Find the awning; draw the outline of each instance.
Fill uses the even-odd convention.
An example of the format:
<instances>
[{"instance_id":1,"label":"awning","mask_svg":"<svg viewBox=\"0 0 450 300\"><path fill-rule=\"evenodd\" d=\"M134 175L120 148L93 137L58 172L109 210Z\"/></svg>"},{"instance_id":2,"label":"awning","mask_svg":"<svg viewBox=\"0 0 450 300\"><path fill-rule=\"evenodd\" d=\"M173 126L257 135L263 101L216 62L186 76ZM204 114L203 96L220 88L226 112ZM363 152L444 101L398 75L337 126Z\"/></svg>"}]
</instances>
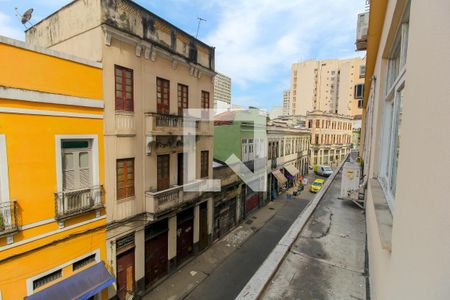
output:
<instances>
[{"instance_id":1,"label":"awning","mask_svg":"<svg viewBox=\"0 0 450 300\"><path fill-rule=\"evenodd\" d=\"M283 167L293 176L297 176L295 175L299 174L299 170L293 165L287 165Z\"/></svg>"},{"instance_id":2,"label":"awning","mask_svg":"<svg viewBox=\"0 0 450 300\"><path fill-rule=\"evenodd\" d=\"M25 298L27 300L38 300L50 299L54 300L79 299L85 300L97 294L101 291L115 282L115 278L107 271L103 262L100 262L95 265L84 270L53 285Z\"/></svg>"},{"instance_id":3,"label":"awning","mask_svg":"<svg viewBox=\"0 0 450 300\"><path fill-rule=\"evenodd\" d=\"M287 178L279 171L281 170L276 170L272 171L272 173L278 181L281 184L285 184L287 182Z\"/></svg>"}]
</instances>

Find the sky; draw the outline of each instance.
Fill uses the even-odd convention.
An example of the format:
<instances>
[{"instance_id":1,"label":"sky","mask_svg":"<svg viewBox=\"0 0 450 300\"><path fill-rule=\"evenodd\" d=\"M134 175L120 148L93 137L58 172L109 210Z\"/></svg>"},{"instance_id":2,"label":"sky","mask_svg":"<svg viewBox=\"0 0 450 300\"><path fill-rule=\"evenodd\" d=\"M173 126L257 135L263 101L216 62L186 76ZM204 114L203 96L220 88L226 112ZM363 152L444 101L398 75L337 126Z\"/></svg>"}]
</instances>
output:
<instances>
[{"instance_id":1,"label":"sky","mask_svg":"<svg viewBox=\"0 0 450 300\"><path fill-rule=\"evenodd\" d=\"M232 103L244 106L254 106L269 110L274 106L282 106L282 92L290 87L290 70L292 63L312 59L345 58L365 55L360 52L355 52L356 21L358 13L364 11L364 0L187 0L159 0L149 1L137 0L136 2L185 31L195 36L198 23L197 16L207 20L201 23L198 38L216 48L216 71L232 78ZM34 9L31 22L35 23L71 1L63 0L0 0L0 34L24 41L24 27L16 16L15 7L21 13L30 8Z\"/></svg>"}]
</instances>

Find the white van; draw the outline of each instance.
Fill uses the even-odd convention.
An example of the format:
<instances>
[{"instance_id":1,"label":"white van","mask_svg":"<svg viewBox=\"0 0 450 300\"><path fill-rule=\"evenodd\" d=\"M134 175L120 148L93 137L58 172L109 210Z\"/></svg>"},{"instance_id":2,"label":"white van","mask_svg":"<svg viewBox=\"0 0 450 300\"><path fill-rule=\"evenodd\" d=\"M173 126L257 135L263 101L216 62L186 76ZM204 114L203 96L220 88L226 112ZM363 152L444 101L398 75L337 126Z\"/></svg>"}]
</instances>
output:
<instances>
[{"instance_id":1,"label":"white van","mask_svg":"<svg viewBox=\"0 0 450 300\"><path fill-rule=\"evenodd\" d=\"M320 165L319 167L318 165L317 171L316 173L321 176L327 177L331 175L333 172L332 168L330 166Z\"/></svg>"}]
</instances>

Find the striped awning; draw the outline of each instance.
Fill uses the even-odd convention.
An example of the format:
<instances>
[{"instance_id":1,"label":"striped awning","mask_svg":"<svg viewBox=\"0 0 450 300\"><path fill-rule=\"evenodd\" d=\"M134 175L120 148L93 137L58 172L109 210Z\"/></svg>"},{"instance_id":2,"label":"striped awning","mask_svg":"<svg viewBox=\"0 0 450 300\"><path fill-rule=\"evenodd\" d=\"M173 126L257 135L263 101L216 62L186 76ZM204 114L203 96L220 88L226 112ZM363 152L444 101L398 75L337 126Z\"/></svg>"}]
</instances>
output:
<instances>
[{"instance_id":1,"label":"striped awning","mask_svg":"<svg viewBox=\"0 0 450 300\"><path fill-rule=\"evenodd\" d=\"M295 175L299 174L299 170L293 165L287 165L283 167L293 176L297 176Z\"/></svg>"},{"instance_id":2,"label":"striped awning","mask_svg":"<svg viewBox=\"0 0 450 300\"><path fill-rule=\"evenodd\" d=\"M278 181L281 184L285 184L287 182L287 178L279 171L281 170L276 170L272 171L272 173Z\"/></svg>"}]
</instances>

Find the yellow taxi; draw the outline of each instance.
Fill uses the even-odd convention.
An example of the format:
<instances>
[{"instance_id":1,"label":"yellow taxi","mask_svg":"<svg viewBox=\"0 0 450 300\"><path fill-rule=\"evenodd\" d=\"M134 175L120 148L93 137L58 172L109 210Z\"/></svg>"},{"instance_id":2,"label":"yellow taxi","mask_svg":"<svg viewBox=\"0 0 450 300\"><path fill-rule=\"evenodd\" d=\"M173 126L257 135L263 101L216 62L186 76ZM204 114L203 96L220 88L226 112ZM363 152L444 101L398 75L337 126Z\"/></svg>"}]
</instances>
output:
<instances>
[{"instance_id":1,"label":"yellow taxi","mask_svg":"<svg viewBox=\"0 0 450 300\"><path fill-rule=\"evenodd\" d=\"M321 190L321 189L324 184L325 180L323 179L317 179L311 184L310 189L310 191L314 193L315 193Z\"/></svg>"}]
</instances>

